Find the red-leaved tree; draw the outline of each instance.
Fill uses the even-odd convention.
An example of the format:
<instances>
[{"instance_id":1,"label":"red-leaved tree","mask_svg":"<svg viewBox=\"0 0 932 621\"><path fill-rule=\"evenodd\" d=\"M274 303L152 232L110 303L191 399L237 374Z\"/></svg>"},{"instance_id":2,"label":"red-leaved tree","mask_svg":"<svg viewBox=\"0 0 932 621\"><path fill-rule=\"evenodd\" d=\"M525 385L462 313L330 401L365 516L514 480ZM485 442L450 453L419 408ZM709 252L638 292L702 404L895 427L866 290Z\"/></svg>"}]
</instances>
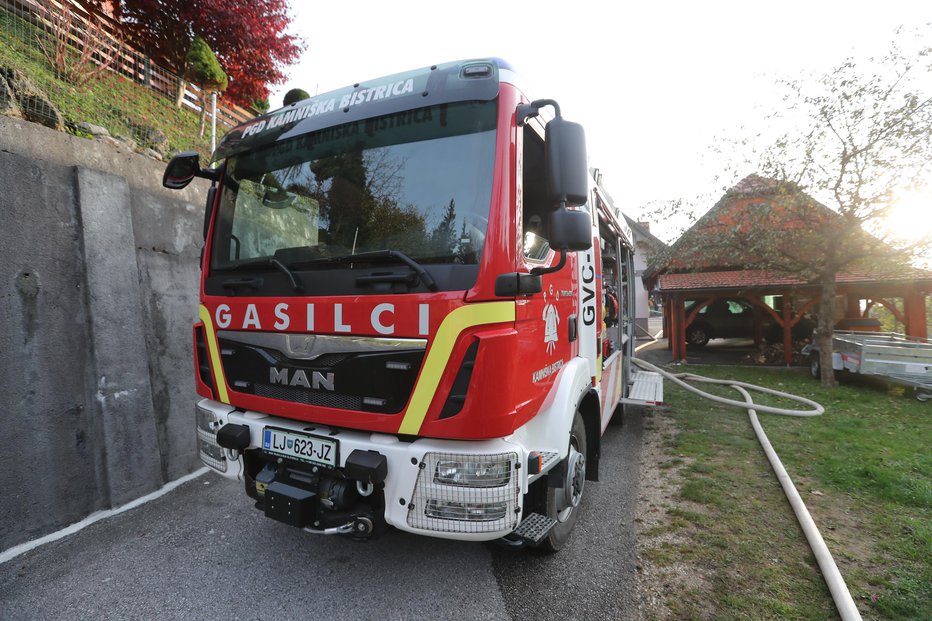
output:
<instances>
[{"instance_id":1,"label":"red-leaved tree","mask_svg":"<svg viewBox=\"0 0 932 621\"><path fill-rule=\"evenodd\" d=\"M240 105L251 106L254 101L268 98L268 86L281 83L286 79L283 68L296 62L303 49L303 39L287 32L292 20L286 0L122 0L114 8L114 14L124 27L130 40L143 47L148 54L181 74L186 54L195 36L201 36L215 53L230 82L225 95Z\"/></svg>"}]
</instances>

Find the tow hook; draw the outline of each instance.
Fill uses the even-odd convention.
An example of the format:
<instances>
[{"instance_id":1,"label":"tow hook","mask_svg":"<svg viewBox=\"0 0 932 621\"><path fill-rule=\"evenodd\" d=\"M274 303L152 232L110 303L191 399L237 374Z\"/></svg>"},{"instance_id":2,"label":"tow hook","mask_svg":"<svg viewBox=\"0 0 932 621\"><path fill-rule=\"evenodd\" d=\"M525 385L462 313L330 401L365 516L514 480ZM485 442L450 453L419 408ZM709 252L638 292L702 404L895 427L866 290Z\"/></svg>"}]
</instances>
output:
<instances>
[{"instance_id":1,"label":"tow hook","mask_svg":"<svg viewBox=\"0 0 932 621\"><path fill-rule=\"evenodd\" d=\"M336 527L321 529L306 527L302 529L305 532L317 535L328 535L351 534L354 530L354 522L350 522Z\"/></svg>"},{"instance_id":2,"label":"tow hook","mask_svg":"<svg viewBox=\"0 0 932 621\"><path fill-rule=\"evenodd\" d=\"M318 528L306 527L302 529L305 532L317 535L351 535L353 539L360 540L365 540L370 538L374 531L374 521L368 517L360 516L355 518L351 521L335 527L325 528Z\"/></svg>"}]
</instances>

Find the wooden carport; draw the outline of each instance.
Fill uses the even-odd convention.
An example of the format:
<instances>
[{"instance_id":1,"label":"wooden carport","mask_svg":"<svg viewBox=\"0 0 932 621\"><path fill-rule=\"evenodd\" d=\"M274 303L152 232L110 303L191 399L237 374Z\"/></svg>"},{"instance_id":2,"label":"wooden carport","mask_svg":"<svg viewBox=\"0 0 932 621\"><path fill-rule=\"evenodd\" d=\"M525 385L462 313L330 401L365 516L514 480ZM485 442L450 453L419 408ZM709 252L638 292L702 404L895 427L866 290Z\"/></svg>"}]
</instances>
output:
<instances>
[{"instance_id":1,"label":"wooden carport","mask_svg":"<svg viewBox=\"0 0 932 621\"><path fill-rule=\"evenodd\" d=\"M909 336L928 338L925 297L932 288L932 272L911 266L907 258L848 219L808 196L795 183L766 178L751 174L726 191L716 204L674 243L665 257L654 266L649 277L660 293L664 308L665 331L674 361L686 360L687 327L705 307L724 297L737 298L752 305L754 340L760 344L762 320L781 330L785 364L792 364L793 352L792 330L806 314L818 312L823 291L832 291L835 310L831 323L865 318L874 306L881 305L891 310ZM835 282L824 288L822 278L833 273ZM773 306L764 302L771 295Z\"/></svg>"},{"instance_id":2,"label":"wooden carport","mask_svg":"<svg viewBox=\"0 0 932 621\"><path fill-rule=\"evenodd\" d=\"M744 299L755 306L755 343L759 344L762 337L760 318L766 312L782 330L784 362L792 365L793 351L792 329L806 314L817 311L822 288L793 277L762 270L731 270L687 273L664 273L657 276L664 312L664 330L674 361L686 361L686 329L704 307L723 297ZM889 309L904 326L907 336L928 338L928 323L925 300L927 292L932 290L932 274L915 270L905 270L911 273L908 277L866 273L842 273L836 279L836 292L842 299L843 316L836 319L860 319L866 317L874 306L881 305ZM768 296L779 296L782 302L779 312L762 301ZM692 305L687 314L686 304L694 301L698 303ZM894 302L902 299L902 310Z\"/></svg>"}]
</instances>

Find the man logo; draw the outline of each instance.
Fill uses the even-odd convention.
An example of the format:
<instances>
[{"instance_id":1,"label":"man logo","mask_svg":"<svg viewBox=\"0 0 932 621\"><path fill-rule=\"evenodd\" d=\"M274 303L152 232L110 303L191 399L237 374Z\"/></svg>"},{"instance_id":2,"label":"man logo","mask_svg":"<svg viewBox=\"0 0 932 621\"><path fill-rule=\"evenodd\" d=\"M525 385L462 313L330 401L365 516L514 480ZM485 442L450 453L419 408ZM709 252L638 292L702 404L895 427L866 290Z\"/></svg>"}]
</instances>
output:
<instances>
[{"instance_id":1,"label":"man logo","mask_svg":"<svg viewBox=\"0 0 932 621\"><path fill-rule=\"evenodd\" d=\"M289 369L279 369L275 367L270 367L269 383L318 390L334 391L334 374L331 372L326 374L316 371L311 371L311 379L309 383L306 371L300 369L294 370L290 374L289 379Z\"/></svg>"}]
</instances>

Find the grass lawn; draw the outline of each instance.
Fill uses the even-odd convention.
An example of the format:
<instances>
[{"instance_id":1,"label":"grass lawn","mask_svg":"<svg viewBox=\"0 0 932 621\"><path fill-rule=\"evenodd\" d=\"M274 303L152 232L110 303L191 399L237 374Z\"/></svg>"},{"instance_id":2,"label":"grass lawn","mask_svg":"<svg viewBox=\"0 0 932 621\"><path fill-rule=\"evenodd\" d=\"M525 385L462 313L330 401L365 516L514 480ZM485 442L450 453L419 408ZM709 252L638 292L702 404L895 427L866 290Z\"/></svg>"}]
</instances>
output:
<instances>
[{"instance_id":1,"label":"grass lawn","mask_svg":"<svg viewBox=\"0 0 932 621\"><path fill-rule=\"evenodd\" d=\"M683 366L674 371L743 381L811 398L825 406L825 415L813 419L758 414L762 424L820 530L864 618L879 619L930 619L932 610L932 403L919 403L910 392L858 378L843 379L841 387L825 391L801 369ZM641 555L659 567L675 565L703 578L674 590L664 603L676 618L748 618L815 619L837 618L837 613L805 538L752 430L746 412L705 401L666 380L665 406L646 415L647 434L664 429L662 474L675 483L675 491L663 505L664 519L642 535L646 549ZM736 390L702 384L701 389L740 400ZM803 409L768 396L752 394L759 403Z\"/></svg>"}]
</instances>

